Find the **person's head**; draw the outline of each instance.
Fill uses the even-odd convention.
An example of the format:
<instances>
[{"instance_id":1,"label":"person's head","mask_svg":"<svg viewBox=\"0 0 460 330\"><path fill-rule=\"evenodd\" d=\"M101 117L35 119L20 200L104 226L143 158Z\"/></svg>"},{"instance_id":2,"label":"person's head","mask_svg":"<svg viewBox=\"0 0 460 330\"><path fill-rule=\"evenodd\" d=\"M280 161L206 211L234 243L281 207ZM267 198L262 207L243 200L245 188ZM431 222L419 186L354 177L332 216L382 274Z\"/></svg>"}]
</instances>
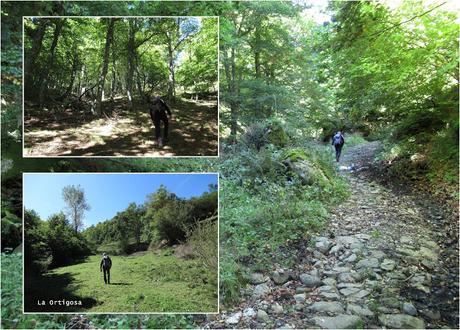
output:
<instances>
[{"instance_id":1,"label":"person's head","mask_svg":"<svg viewBox=\"0 0 460 330\"><path fill-rule=\"evenodd\" d=\"M104 258L107 257L107 253L104 252L103 255Z\"/></svg>"}]
</instances>

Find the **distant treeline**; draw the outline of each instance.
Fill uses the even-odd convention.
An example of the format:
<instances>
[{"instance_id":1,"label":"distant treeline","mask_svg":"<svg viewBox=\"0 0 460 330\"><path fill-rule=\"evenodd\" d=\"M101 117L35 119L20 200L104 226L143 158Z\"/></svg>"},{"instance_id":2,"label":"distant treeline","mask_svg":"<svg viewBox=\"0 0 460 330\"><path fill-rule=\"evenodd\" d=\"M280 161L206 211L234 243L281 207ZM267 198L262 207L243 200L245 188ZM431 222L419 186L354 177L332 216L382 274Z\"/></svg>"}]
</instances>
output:
<instances>
[{"instance_id":1,"label":"distant treeline","mask_svg":"<svg viewBox=\"0 0 460 330\"><path fill-rule=\"evenodd\" d=\"M64 213L60 212L51 216L46 221L42 220L34 210L25 210L24 220L25 226L25 238L24 243L26 270L34 272L42 272L50 268L56 267L71 263L97 252L100 246L111 246L116 248L106 252L115 253L130 253L134 251L146 249L150 245L155 246L161 243L170 245L182 242L196 240L195 233L203 234L205 227L215 231L215 237L206 237L214 242L211 246L217 251L217 212L218 208L217 187L213 185L208 192L204 192L201 196L188 199L180 198L162 186L155 192L147 196L147 201L139 206L132 202L124 211L119 212L111 219L90 227L80 233L74 230L71 223Z\"/></svg>"}]
</instances>

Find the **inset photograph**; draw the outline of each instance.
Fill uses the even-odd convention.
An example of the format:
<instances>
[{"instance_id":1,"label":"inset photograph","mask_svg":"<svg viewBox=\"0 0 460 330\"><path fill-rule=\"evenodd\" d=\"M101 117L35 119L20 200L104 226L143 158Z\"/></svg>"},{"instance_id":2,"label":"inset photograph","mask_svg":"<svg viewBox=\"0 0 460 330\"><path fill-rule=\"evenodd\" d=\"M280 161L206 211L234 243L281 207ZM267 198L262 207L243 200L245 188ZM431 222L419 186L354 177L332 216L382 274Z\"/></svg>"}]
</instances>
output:
<instances>
[{"instance_id":1,"label":"inset photograph","mask_svg":"<svg viewBox=\"0 0 460 330\"><path fill-rule=\"evenodd\" d=\"M214 173L178 174L122 174L95 173L81 174L55 173L23 173L24 213L23 224L24 292L24 313L218 313L218 175Z\"/></svg>"},{"instance_id":2,"label":"inset photograph","mask_svg":"<svg viewBox=\"0 0 460 330\"><path fill-rule=\"evenodd\" d=\"M24 130L23 157L124 157L218 156L218 17L23 17L24 37L23 99Z\"/></svg>"}]
</instances>

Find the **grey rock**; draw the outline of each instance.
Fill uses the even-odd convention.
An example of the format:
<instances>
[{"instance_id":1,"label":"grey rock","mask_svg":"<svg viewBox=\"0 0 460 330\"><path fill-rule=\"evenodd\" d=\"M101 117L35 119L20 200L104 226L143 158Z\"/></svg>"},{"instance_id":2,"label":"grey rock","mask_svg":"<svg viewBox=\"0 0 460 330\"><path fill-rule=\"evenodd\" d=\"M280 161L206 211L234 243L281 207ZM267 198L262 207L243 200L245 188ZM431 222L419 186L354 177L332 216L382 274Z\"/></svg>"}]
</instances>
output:
<instances>
[{"instance_id":1,"label":"grey rock","mask_svg":"<svg viewBox=\"0 0 460 330\"><path fill-rule=\"evenodd\" d=\"M337 281L333 278L330 277L326 277L326 278L322 280L322 283L328 286L334 287L335 286L336 286Z\"/></svg>"},{"instance_id":2,"label":"grey rock","mask_svg":"<svg viewBox=\"0 0 460 330\"><path fill-rule=\"evenodd\" d=\"M354 273L346 272L344 273L340 273L337 278L337 281L340 282L348 282L352 283L358 281L360 281L362 277L362 275L358 273Z\"/></svg>"},{"instance_id":3,"label":"grey rock","mask_svg":"<svg viewBox=\"0 0 460 330\"><path fill-rule=\"evenodd\" d=\"M305 285L308 287L313 287L317 286L321 284L321 281L319 277L308 274L303 274L301 275L300 276L300 281Z\"/></svg>"},{"instance_id":4,"label":"grey rock","mask_svg":"<svg viewBox=\"0 0 460 330\"><path fill-rule=\"evenodd\" d=\"M379 262L377 258L367 258L359 261L356 266L358 269L363 268L375 268L379 267Z\"/></svg>"},{"instance_id":5,"label":"grey rock","mask_svg":"<svg viewBox=\"0 0 460 330\"><path fill-rule=\"evenodd\" d=\"M324 254L327 254L332 246L332 242L326 239L327 240L323 240L316 243L315 246L317 250Z\"/></svg>"},{"instance_id":6,"label":"grey rock","mask_svg":"<svg viewBox=\"0 0 460 330\"><path fill-rule=\"evenodd\" d=\"M441 315L439 311L428 310L424 310L423 313L425 316L433 320L439 320L441 319Z\"/></svg>"},{"instance_id":7,"label":"grey rock","mask_svg":"<svg viewBox=\"0 0 460 330\"><path fill-rule=\"evenodd\" d=\"M263 274L259 273L252 273L249 279L249 282L254 285L260 284L266 282L267 280L267 279Z\"/></svg>"},{"instance_id":8,"label":"grey rock","mask_svg":"<svg viewBox=\"0 0 460 330\"><path fill-rule=\"evenodd\" d=\"M337 288L341 289L346 288L360 288L364 285L361 283L344 283L342 282L337 285Z\"/></svg>"},{"instance_id":9,"label":"grey rock","mask_svg":"<svg viewBox=\"0 0 460 330\"><path fill-rule=\"evenodd\" d=\"M350 243L350 248L352 251L355 250L362 251L364 248L365 247L363 243L359 241L355 242L351 244Z\"/></svg>"},{"instance_id":10,"label":"grey rock","mask_svg":"<svg viewBox=\"0 0 460 330\"><path fill-rule=\"evenodd\" d=\"M295 298L296 303L301 303L305 302L306 298L306 295L302 293L303 294L298 294L294 295L294 300Z\"/></svg>"},{"instance_id":11,"label":"grey rock","mask_svg":"<svg viewBox=\"0 0 460 330\"><path fill-rule=\"evenodd\" d=\"M388 328L407 329L421 329L425 328L425 324L423 320L409 315L401 314L391 314L387 315L383 314L378 317L380 323Z\"/></svg>"},{"instance_id":12,"label":"grey rock","mask_svg":"<svg viewBox=\"0 0 460 330\"><path fill-rule=\"evenodd\" d=\"M281 285L287 282L289 279L290 278L289 273L285 272L281 272L275 271L272 273L272 279L276 285Z\"/></svg>"},{"instance_id":13,"label":"grey rock","mask_svg":"<svg viewBox=\"0 0 460 330\"><path fill-rule=\"evenodd\" d=\"M337 236L336 239L337 242L344 245L350 245L357 242L360 242L359 238L358 238L354 236Z\"/></svg>"},{"instance_id":14,"label":"grey rock","mask_svg":"<svg viewBox=\"0 0 460 330\"><path fill-rule=\"evenodd\" d=\"M412 303L405 302L402 307L402 311L406 314L413 316L417 315L417 310Z\"/></svg>"},{"instance_id":15,"label":"grey rock","mask_svg":"<svg viewBox=\"0 0 460 330\"><path fill-rule=\"evenodd\" d=\"M402 272L398 271L395 271L388 273L387 276L388 277L392 279L394 279L399 280L404 279L406 278L404 274Z\"/></svg>"},{"instance_id":16,"label":"grey rock","mask_svg":"<svg viewBox=\"0 0 460 330\"><path fill-rule=\"evenodd\" d=\"M254 296L258 298L262 296L263 296L271 291L270 287L267 284L263 283L256 286L255 287L253 293Z\"/></svg>"},{"instance_id":17,"label":"grey rock","mask_svg":"<svg viewBox=\"0 0 460 330\"><path fill-rule=\"evenodd\" d=\"M294 305L294 309L297 311L302 311L304 307L305 306L301 303L297 303Z\"/></svg>"},{"instance_id":18,"label":"grey rock","mask_svg":"<svg viewBox=\"0 0 460 330\"><path fill-rule=\"evenodd\" d=\"M373 317L374 315L374 313L370 310L368 308L353 304L348 304L347 309L347 310L349 313L363 317Z\"/></svg>"},{"instance_id":19,"label":"grey rock","mask_svg":"<svg viewBox=\"0 0 460 330\"><path fill-rule=\"evenodd\" d=\"M331 329L353 329L358 328L363 326L363 322L361 318L357 316L353 315L344 315L343 314L333 317L324 317L318 316L313 318L314 323L322 328Z\"/></svg>"},{"instance_id":20,"label":"grey rock","mask_svg":"<svg viewBox=\"0 0 460 330\"><path fill-rule=\"evenodd\" d=\"M335 292L320 292L319 294L320 296L329 300L339 300L340 298L340 296Z\"/></svg>"},{"instance_id":21,"label":"grey rock","mask_svg":"<svg viewBox=\"0 0 460 330\"><path fill-rule=\"evenodd\" d=\"M331 248L329 252L329 254L336 255L340 253L340 252L343 248L344 247L340 244L337 244Z\"/></svg>"},{"instance_id":22,"label":"grey rock","mask_svg":"<svg viewBox=\"0 0 460 330\"><path fill-rule=\"evenodd\" d=\"M314 258L318 259L322 259L326 258L325 255L320 252L315 250L313 253ZM316 263L316 260L315 261Z\"/></svg>"},{"instance_id":23,"label":"grey rock","mask_svg":"<svg viewBox=\"0 0 460 330\"><path fill-rule=\"evenodd\" d=\"M368 290L360 290L359 292L353 295L353 298L357 299L361 299L369 295L370 293L370 291Z\"/></svg>"},{"instance_id":24,"label":"grey rock","mask_svg":"<svg viewBox=\"0 0 460 330\"><path fill-rule=\"evenodd\" d=\"M359 288L355 288L351 287L353 288L348 288L340 289L339 291L342 295L346 296L350 296L359 292L360 290Z\"/></svg>"},{"instance_id":25,"label":"grey rock","mask_svg":"<svg viewBox=\"0 0 460 330\"><path fill-rule=\"evenodd\" d=\"M256 314L255 310L252 308L246 308L243 312L243 316L247 318L251 318L255 316Z\"/></svg>"},{"instance_id":26,"label":"grey rock","mask_svg":"<svg viewBox=\"0 0 460 330\"><path fill-rule=\"evenodd\" d=\"M242 316L242 312L238 312L233 314L225 320L225 323L231 325L238 324Z\"/></svg>"},{"instance_id":27,"label":"grey rock","mask_svg":"<svg viewBox=\"0 0 460 330\"><path fill-rule=\"evenodd\" d=\"M282 306L278 304L275 304L271 306L272 312L275 314L282 314L284 311Z\"/></svg>"},{"instance_id":28,"label":"grey rock","mask_svg":"<svg viewBox=\"0 0 460 330\"><path fill-rule=\"evenodd\" d=\"M344 309L342 305L340 303L336 302L327 302L319 301L321 302L316 302L310 306L309 305L308 309L316 312L337 313L344 313Z\"/></svg>"},{"instance_id":29,"label":"grey rock","mask_svg":"<svg viewBox=\"0 0 460 330\"><path fill-rule=\"evenodd\" d=\"M262 323L269 323L270 321L270 319L267 313L263 310L259 309L257 313L257 320Z\"/></svg>"},{"instance_id":30,"label":"grey rock","mask_svg":"<svg viewBox=\"0 0 460 330\"><path fill-rule=\"evenodd\" d=\"M301 287L297 287L296 289L296 293L298 294L303 293L310 291L310 289L309 288Z\"/></svg>"},{"instance_id":31,"label":"grey rock","mask_svg":"<svg viewBox=\"0 0 460 330\"><path fill-rule=\"evenodd\" d=\"M354 263L357 259L357 255L353 253L354 254L352 254L348 257L345 259L344 260L345 262L350 263Z\"/></svg>"},{"instance_id":32,"label":"grey rock","mask_svg":"<svg viewBox=\"0 0 460 330\"><path fill-rule=\"evenodd\" d=\"M350 272L352 268L348 267L336 266L338 267L334 267L332 270L337 273Z\"/></svg>"},{"instance_id":33,"label":"grey rock","mask_svg":"<svg viewBox=\"0 0 460 330\"><path fill-rule=\"evenodd\" d=\"M383 259L386 255L384 252L378 250L374 250L373 252L372 250L371 257L374 258L375 258L379 260Z\"/></svg>"},{"instance_id":34,"label":"grey rock","mask_svg":"<svg viewBox=\"0 0 460 330\"><path fill-rule=\"evenodd\" d=\"M335 291L335 287L333 287L325 285L326 286L321 286L317 288L318 292L328 292Z\"/></svg>"}]
</instances>

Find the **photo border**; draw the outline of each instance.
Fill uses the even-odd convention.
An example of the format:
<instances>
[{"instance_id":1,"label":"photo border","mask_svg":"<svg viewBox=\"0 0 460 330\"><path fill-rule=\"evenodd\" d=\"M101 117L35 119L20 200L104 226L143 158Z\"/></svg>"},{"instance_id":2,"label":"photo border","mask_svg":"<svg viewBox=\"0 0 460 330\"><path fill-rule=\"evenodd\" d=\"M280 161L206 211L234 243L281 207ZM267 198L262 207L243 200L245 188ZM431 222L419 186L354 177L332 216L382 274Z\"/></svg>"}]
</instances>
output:
<instances>
[{"instance_id":1,"label":"photo border","mask_svg":"<svg viewBox=\"0 0 460 330\"><path fill-rule=\"evenodd\" d=\"M22 314L68 314L91 315L117 314L146 315L216 315L220 314L220 177L219 172L23 172L22 177L22 257ZM217 239L218 246L217 253L218 262L217 273L217 312L86 312L82 311L66 312L26 312L25 309L25 258L25 249L24 238L25 234L24 219L24 177L31 174L69 175L85 175L89 174L102 175L111 175L128 174L132 175L147 174L165 174L169 175L174 174L193 174L197 175L202 174L213 174L217 176L217 183L218 187L217 192L217 213L217 226L218 224Z\"/></svg>"},{"instance_id":2,"label":"photo border","mask_svg":"<svg viewBox=\"0 0 460 330\"><path fill-rule=\"evenodd\" d=\"M216 158L220 157L220 77L220 16L217 15L205 16L198 15L194 16L166 16L162 15L144 16L112 16L108 15L96 16L87 15L83 16L67 15L58 15L54 16L44 15L30 15L26 16L22 16L22 119L22 157L27 159L32 158L90 158L135 158L146 159L150 158L155 159L195 158ZM43 155L37 156L25 155L25 142L24 101L25 92L24 51L25 39L24 26L25 19L30 18L194 18L192 17L203 18L217 18L217 155L201 156L186 155L172 156L122 156L124 155L102 156L95 155L87 156L74 156L70 155L50 156Z\"/></svg>"}]
</instances>

